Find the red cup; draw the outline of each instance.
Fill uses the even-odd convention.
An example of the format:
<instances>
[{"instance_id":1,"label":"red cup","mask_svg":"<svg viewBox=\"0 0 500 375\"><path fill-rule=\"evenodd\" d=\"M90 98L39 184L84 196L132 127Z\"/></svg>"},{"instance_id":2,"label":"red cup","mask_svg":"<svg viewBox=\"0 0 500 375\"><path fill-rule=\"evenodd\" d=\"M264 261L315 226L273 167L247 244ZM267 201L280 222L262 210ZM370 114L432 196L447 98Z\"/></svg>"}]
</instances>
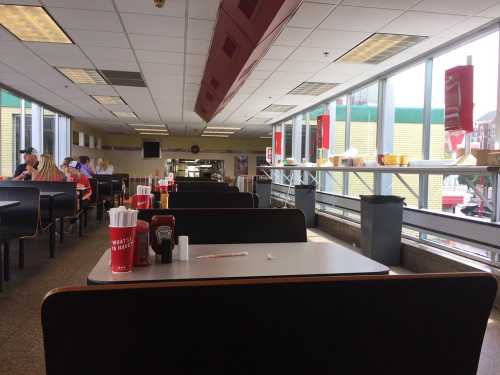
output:
<instances>
[{"instance_id":1,"label":"red cup","mask_svg":"<svg viewBox=\"0 0 500 375\"><path fill-rule=\"evenodd\" d=\"M151 196L146 194L144 195L136 195L136 208L139 209L147 209L151 208Z\"/></svg>"},{"instance_id":2,"label":"red cup","mask_svg":"<svg viewBox=\"0 0 500 375\"><path fill-rule=\"evenodd\" d=\"M110 240L111 246L111 268L113 273L131 272L134 258L134 247L136 232L136 226L132 227L109 227Z\"/></svg>"}]
</instances>

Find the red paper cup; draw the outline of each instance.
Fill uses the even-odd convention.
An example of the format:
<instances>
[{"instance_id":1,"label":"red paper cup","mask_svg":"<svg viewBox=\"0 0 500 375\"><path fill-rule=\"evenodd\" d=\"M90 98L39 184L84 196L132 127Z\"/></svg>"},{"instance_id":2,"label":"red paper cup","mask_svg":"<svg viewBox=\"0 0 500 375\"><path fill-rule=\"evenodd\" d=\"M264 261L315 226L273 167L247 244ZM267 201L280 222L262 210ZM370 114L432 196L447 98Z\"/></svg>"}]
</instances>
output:
<instances>
[{"instance_id":1,"label":"red paper cup","mask_svg":"<svg viewBox=\"0 0 500 375\"><path fill-rule=\"evenodd\" d=\"M111 250L111 268L114 273L130 272L132 268L134 256L134 245L136 233L136 227L109 227Z\"/></svg>"},{"instance_id":2,"label":"red paper cup","mask_svg":"<svg viewBox=\"0 0 500 375\"><path fill-rule=\"evenodd\" d=\"M136 195L136 208L139 209L147 209L151 208L151 196L149 195Z\"/></svg>"}]
</instances>

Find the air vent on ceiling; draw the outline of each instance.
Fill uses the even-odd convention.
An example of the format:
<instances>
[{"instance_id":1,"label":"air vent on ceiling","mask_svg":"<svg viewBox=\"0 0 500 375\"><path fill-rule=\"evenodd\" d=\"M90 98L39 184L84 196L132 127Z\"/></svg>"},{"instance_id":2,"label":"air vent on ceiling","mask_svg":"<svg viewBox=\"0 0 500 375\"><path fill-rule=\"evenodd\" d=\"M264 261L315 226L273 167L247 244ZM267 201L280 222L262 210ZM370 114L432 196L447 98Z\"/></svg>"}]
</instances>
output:
<instances>
[{"instance_id":1,"label":"air vent on ceiling","mask_svg":"<svg viewBox=\"0 0 500 375\"><path fill-rule=\"evenodd\" d=\"M339 62L354 63L377 64L413 46L426 38L425 36L421 36L397 34L375 33L356 46L338 59Z\"/></svg>"},{"instance_id":2,"label":"air vent on ceiling","mask_svg":"<svg viewBox=\"0 0 500 375\"><path fill-rule=\"evenodd\" d=\"M230 58L232 58L237 48L237 43L229 37L226 37L225 41L223 45L223 50L226 55Z\"/></svg>"},{"instance_id":3,"label":"air vent on ceiling","mask_svg":"<svg viewBox=\"0 0 500 375\"><path fill-rule=\"evenodd\" d=\"M337 84L332 83L312 82L304 82L288 93L290 95L301 95L318 96L334 88Z\"/></svg>"},{"instance_id":4,"label":"air vent on ceiling","mask_svg":"<svg viewBox=\"0 0 500 375\"><path fill-rule=\"evenodd\" d=\"M296 107L296 105L280 105L272 104L267 107L263 109L263 111L274 112L286 112Z\"/></svg>"},{"instance_id":5,"label":"air vent on ceiling","mask_svg":"<svg viewBox=\"0 0 500 375\"><path fill-rule=\"evenodd\" d=\"M142 77L141 73L137 72L121 71L105 70L101 70L100 72L108 82L112 85L124 86L143 87L147 87Z\"/></svg>"},{"instance_id":6,"label":"air vent on ceiling","mask_svg":"<svg viewBox=\"0 0 500 375\"><path fill-rule=\"evenodd\" d=\"M245 16L249 19L252 17L255 12L256 9L259 2L258 0L240 0L239 3L238 7Z\"/></svg>"}]
</instances>

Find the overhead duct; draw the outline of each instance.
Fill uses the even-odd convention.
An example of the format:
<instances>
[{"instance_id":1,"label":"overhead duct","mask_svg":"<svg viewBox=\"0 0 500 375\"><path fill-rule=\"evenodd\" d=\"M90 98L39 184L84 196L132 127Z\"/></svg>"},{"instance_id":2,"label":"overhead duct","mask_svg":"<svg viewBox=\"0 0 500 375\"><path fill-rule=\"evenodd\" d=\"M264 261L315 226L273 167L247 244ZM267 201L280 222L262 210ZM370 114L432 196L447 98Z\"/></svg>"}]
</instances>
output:
<instances>
[{"instance_id":1,"label":"overhead duct","mask_svg":"<svg viewBox=\"0 0 500 375\"><path fill-rule=\"evenodd\" d=\"M209 54L195 107L196 113L203 119L208 122L229 103L269 48L303 0L222 0L220 7Z\"/></svg>"}]
</instances>

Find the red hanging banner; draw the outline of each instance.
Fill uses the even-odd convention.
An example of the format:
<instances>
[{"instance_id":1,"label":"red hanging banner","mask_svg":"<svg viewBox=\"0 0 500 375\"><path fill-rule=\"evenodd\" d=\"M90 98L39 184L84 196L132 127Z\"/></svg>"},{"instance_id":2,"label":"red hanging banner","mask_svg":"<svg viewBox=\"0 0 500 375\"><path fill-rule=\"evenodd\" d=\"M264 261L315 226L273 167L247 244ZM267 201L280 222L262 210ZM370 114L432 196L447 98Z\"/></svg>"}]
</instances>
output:
<instances>
[{"instance_id":1,"label":"red hanging banner","mask_svg":"<svg viewBox=\"0 0 500 375\"><path fill-rule=\"evenodd\" d=\"M282 132L275 132L275 155L280 155L281 157L282 151Z\"/></svg>"},{"instance_id":2,"label":"red hanging banner","mask_svg":"<svg viewBox=\"0 0 500 375\"><path fill-rule=\"evenodd\" d=\"M330 117L329 115L321 115L317 117L317 149L324 149L329 150Z\"/></svg>"},{"instance_id":3,"label":"red hanging banner","mask_svg":"<svg viewBox=\"0 0 500 375\"><path fill-rule=\"evenodd\" d=\"M473 65L467 65L465 66L459 66L449 69L445 72L445 131L453 131L461 130L468 133L473 131Z\"/></svg>"}]
</instances>

